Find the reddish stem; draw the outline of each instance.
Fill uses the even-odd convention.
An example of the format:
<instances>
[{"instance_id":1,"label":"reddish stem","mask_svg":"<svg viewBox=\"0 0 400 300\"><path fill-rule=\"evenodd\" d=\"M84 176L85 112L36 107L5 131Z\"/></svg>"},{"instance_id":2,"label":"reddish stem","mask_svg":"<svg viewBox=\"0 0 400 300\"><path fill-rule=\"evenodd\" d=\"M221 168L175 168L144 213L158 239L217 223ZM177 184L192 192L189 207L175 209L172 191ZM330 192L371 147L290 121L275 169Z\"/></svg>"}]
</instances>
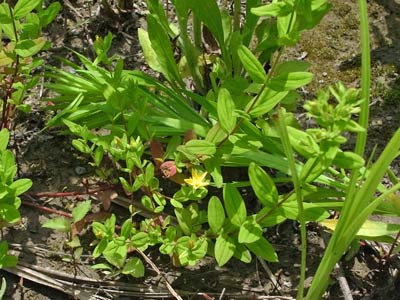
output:
<instances>
[{"instance_id":1,"label":"reddish stem","mask_svg":"<svg viewBox=\"0 0 400 300\"><path fill-rule=\"evenodd\" d=\"M23 205L33 207L41 210L46 212L55 214L68 218L72 218L72 214L70 213L65 212L50 208L40 205L27 201L22 201L22 203Z\"/></svg>"},{"instance_id":2,"label":"reddish stem","mask_svg":"<svg viewBox=\"0 0 400 300\"><path fill-rule=\"evenodd\" d=\"M96 194L96 193L112 189L114 187L108 186L104 187L102 187L97 189L91 190L82 191L62 192L47 192L31 193L27 193L31 196L39 198L49 198L53 197L57 198L62 197L79 196L84 195L89 195Z\"/></svg>"}]
</instances>

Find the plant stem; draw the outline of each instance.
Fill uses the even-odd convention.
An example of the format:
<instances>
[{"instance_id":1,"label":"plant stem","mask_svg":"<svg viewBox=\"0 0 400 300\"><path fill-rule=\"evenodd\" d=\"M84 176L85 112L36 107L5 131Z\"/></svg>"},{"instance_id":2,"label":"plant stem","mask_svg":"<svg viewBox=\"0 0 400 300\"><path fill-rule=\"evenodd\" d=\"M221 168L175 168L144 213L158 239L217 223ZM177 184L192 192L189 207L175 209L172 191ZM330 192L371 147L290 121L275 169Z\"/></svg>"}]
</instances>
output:
<instances>
[{"instance_id":1,"label":"plant stem","mask_svg":"<svg viewBox=\"0 0 400 300\"><path fill-rule=\"evenodd\" d=\"M370 54L370 43L369 32L368 17L367 0L359 0L360 27L361 33L361 48L362 54L361 77L361 96L364 101L360 106L361 110L359 117L359 124L366 130L363 132L358 132L357 139L355 149L355 153L361 156L363 156L364 153L367 135L367 131L369 120L369 115L370 83L371 79Z\"/></svg>"},{"instance_id":2,"label":"plant stem","mask_svg":"<svg viewBox=\"0 0 400 300\"><path fill-rule=\"evenodd\" d=\"M9 121L9 117L11 112L14 108L14 105L8 103L8 99L12 98L13 85L18 74L19 66L19 56L17 53L16 56L14 66L14 73L10 78L8 87L6 87L6 91L5 95L3 99L2 116L2 119L0 125L0 129L4 128L11 129L11 125ZM15 44L17 44L19 40L18 38L18 34L16 26L14 17L13 10L11 7L11 1L8 1L8 6L12 25L15 39Z\"/></svg>"},{"instance_id":3,"label":"plant stem","mask_svg":"<svg viewBox=\"0 0 400 300\"><path fill-rule=\"evenodd\" d=\"M241 7L241 0L234 0L233 15L233 32L241 30L240 29L240 25Z\"/></svg>"},{"instance_id":4,"label":"plant stem","mask_svg":"<svg viewBox=\"0 0 400 300\"><path fill-rule=\"evenodd\" d=\"M298 219L300 224L301 242L301 263L300 278L297 295L297 300L302 300L304 296L304 285L306 269L307 241L306 223L305 223L303 202L302 183L298 176L293 152L285 122L283 109L279 107L278 112L278 131L281 139L285 154L287 158L291 174L297 201L298 211Z\"/></svg>"}]
</instances>

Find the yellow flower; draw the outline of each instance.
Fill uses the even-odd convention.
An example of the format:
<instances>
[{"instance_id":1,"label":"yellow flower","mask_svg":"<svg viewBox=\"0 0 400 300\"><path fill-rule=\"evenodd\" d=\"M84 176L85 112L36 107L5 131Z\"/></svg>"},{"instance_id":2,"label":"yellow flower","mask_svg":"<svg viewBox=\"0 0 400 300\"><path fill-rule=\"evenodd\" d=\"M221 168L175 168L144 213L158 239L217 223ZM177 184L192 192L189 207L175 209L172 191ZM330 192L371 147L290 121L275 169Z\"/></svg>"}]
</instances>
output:
<instances>
[{"instance_id":1,"label":"yellow flower","mask_svg":"<svg viewBox=\"0 0 400 300\"><path fill-rule=\"evenodd\" d=\"M207 173L208 172L201 172L195 169L192 169L191 174L192 172L192 177L187 179L184 179L185 183L191 186L196 190L198 189L206 186L209 185L209 182L205 180Z\"/></svg>"}]
</instances>

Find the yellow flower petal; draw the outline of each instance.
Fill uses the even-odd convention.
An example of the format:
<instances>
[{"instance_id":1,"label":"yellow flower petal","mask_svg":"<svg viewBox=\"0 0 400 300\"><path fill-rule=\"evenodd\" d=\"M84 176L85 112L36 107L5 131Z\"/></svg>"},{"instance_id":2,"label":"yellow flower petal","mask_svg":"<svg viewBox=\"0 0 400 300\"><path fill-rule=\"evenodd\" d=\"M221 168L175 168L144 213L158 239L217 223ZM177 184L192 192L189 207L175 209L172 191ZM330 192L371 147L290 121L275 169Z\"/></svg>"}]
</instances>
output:
<instances>
[{"instance_id":1,"label":"yellow flower petal","mask_svg":"<svg viewBox=\"0 0 400 300\"><path fill-rule=\"evenodd\" d=\"M205 180L207 173L208 172L199 172L198 170L194 169L192 169L192 177L187 179L184 179L184 182L191 186L196 190L202 187L209 185L209 182Z\"/></svg>"}]
</instances>

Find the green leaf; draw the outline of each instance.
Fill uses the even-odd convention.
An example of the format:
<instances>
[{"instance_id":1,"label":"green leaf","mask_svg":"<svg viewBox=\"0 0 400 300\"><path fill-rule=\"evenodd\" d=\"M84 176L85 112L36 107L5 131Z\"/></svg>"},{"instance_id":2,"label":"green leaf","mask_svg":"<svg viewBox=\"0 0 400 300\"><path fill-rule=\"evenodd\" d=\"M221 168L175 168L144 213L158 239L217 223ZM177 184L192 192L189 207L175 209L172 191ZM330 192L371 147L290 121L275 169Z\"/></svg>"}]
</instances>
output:
<instances>
[{"instance_id":1,"label":"green leaf","mask_svg":"<svg viewBox=\"0 0 400 300\"><path fill-rule=\"evenodd\" d=\"M223 206L221 202L218 197L214 196L212 196L209 201L208 206L207 214L208 218L208 222L211 229L214 233L218 233L222 227L224 223L225 219L225 214Z\"/></svg>"},{"instance_id":2,"label":"green leaf","mask_svg":"<svg viewBox=\"0 0 400 300\"><path fill-rule=\"evenodd\" d=\"M22 57L29 57L34 55L38 53L44 46L46 42L45 38L41 37L40 37L36 39L23 40L18 42L15 47L15 52Z\"/></svg>"},{"instance_id":3,"label":"green leaf","mask_svg":"<svg viewBox=\"0 0 400 300\"><path fill-rule=\"evenodd\" d=\"M109 242L106 248L103 252L103 255L106 260L111 264L119 268L122 268L126 259L127 252L128 248L126 244L120 245L115 241L110 241L112 242Z\"/></svg>"},{"instance_id":4,"label":"green leaf","mask_svg":"<svg viewBox=\"0 0 400 300\"><path fill-rule=\"evenodd\" d=\"M310 67L310 63L303 61L285 61L287 62L283 62L277 66L276 73L277 74L282 74L296 72L305 72Z\"/></svg>"},{"instance_id":5,"label":"green leaf","mask_svg":"<svg viewBox=\"0 0 400 300\"><path fill-rule=\"evenodd\" d=\"M252 218L247 220L241 225L239 232L238 239L239 244L240 243L253 243L260 239L261 237L263 232L261 227L257 222L255 218Z\"/></svg>"},{"instance_id":6,"label":"green leaf","mask_svg":"<svg viewBox=\"0 0 400 300\"><path fill-rule=\"evenodd\" d=\"M3 128L0 132L0 151L2 151L6 150L8 145L10 133L9 132L6 128Z\"/></svg>"},{"instance_id":7,"label":"green leaf","mask_svg":"<svg viewBox=\"0 0 400 300\"><path fill-rule=\"evenodd\" d=\"M345 169L355 169L360 168L365 165L365 160L360 156L353 152L344 151L339 151L336 155L332 163L339 167Z\"/></svg>"},{"instance_id":8,"label":"green leaf","mask_svg":"<svg viewBox=\"0 0 400 300\"><path fill-rule=\"evenodd\" d=\"M15 189L15 195L17 196L27 191L31 188L32 184L32 182L30 179L24 178L23 179L19 179L15 181L9 186L11 189Z\"/></svg>"},{"instance_id":9,"label":"green leaf","mask_svg":"<svg viewBox=\"0 0 400 300\"><path fill-rule=\"evenodd\" d=\"M0 299L3 299L4 295L6 291L6 281L4 277L3 276L1 285L0 290Z\"/></svg>"},{"instance_id":10,"label":"green leaf","mask_svg":"<svg viewBox=\"0 0 400 300\"><path fill-rule=\"evenodd\" d=\"M225 184L223 191L223 195L225 206L226 211L230 222L238 227L240 227L247 217L247 213L245 203L241 195L236 188L229 184Z\"/></svg>"},{"instance_id":11,"label":"green leaf","mask_svg":"<svg viewBox=\"0 0 400 300\"><path fill-rule=\"evenodd\" d=\"M192 10L197 18L204 23L211 32L215 38L218 42L221 48L223 47L224 43L224 34L221 15L217 2L214 0L202 0L200 5L199 0L187 0Z\"/></svg>"},{"instance_id":12,"label":"green leaf","mask_svg":"<svg viewBox=\"0 0 400 300\"><path fill-rule=\"evenodd\" d=\"M257 197L264 206L274 207L278 201L279 194L273 181L271 178L263 169L253 162L251 162L249 166L249 170L248 172L251 185Z\"/></svg>"},{"instance_id":13,"label":"green leaf","mask_svg":"<svg viewBox=\"0 0 400 300\"><path fill-rule=\"evenodd\" d=\"M235 252L236 246L232 238L224 234L223 234L219 236L216 240L214 252L215 257L219 266L223 266L225 264L231 259Z\"/></svg>"},{"instance_id":14,"label":"green leaf","mask_svg":"<svg viewBox=\"0 0 400 300\"><path fill-rule=\"evenodd\" d=\"M42 0L18 0L13 10L14 18L17 20L25 16L42 3Z\"/></svg>"},{"instance_id":15,"label":"green leaf","mask_svg":"<svg viewBox=\"0 0 400 300\"><path fill-rule=\"evenodd\" d=\"M155 71L162 73L164 71L158 59L158 57L156 53L152 47L148 34L149 33L144 30L140 28L138 30L138 36L140 44L142 48L145 59L148 65Z\"/></svg>"},{"instance_id":16,"label":"green leaf","mask_svg":"<svg viewBox=\"0 0 400 300\"><path fill-rule=\"evenodd\" d=\"M51 219L49 220L42 225L42 227L53 229L62 232L70 232L71 228L71 221L67 219L64 217L57 217L53 219Z\"/></svg>"},{"instance_id":17,"label":"green leaf","mask_svg":"<svg viewBox=\"0 0 400 300\"><path fill-rule=\"evenodd\" d=\"M178 222L182 230L186 235L190 235L192 230L192 221L190 212L187 209L183 208L175 208L175 214L178 220Z\"/></svg>"},{"instance_id":18,"label":"green leaf","mask_svg":"<svg viewBox=\"0 0 400 300\"><path fill-rule=\"evenodd\" d=\"M294 150L304 157L307 158L313 157L317 157L319 155L320 149L318 145L310 134L302 130L300 130L290 126L287 126L287 130L289 135L290 143Z\"/></svg>"},{"instance_id":19,"label":"green leaf","mask_svg":"<svg viewBox=\"0 0 400 300\"><path fill-rule=\"evenodd\" d=\"M144 232L139 232L132 236L131 241L132 246L137 247L141 247L147 244L149 240L149 236L148 233Z\"/></svg>"},{"instance_id":20,"label":"green leaf","mask_svg":"<svg viewBox=\"0 0 400 300\"><path fill-rule=\"evenodd\" d=\"M240 260L245 263L250 263L252 259L251 253L250 252L245 246L241 244L237 244L236 247L234 255L234 257L238 258Z\"/></svg>"},{"instance_id":21,"label":"green leaf","mask_svg":"<svg viewBox=\"0 0 400 300\"><path fill-rule=\"evenodd\" d=\"M135 257L133 258L128 259L124 266L122 270L122 274L130 275L136 278L139 278L144 276L145 269L142 261L138 258Z\"/></svg>"},{"instance_id":22,"label":"green leaf","mask_svg":"<svg viewBox=\"0 0 400 300\"><path fill-rule=\"evenodd\" d=\"M292 5L289 3L285 1L281 2L276 2L251 9L251 13L252 13L258 16L274 16L272 17L283 16L288 15L293 9Z\"/></svg>"},{"instance_id":23,"label":"green leaf","mask_svg":"<svg viewBox=\"0 0 400 300\"><path fill-rule=\"evenodd\" d=\"M90 154L92 152L90 148L87 144L83 139L75 139L71 142L73 147L77 150L85 154Z\"/></svg>"},{"instance_id":24,"label":"green leaf","mask_svg":"<svg viewBox=\"0 0 400 300\"><path fill-rule=\"evenodd\" d=\"M239 58L241 61L244 67L249 74L253 81L259 83L263 83L267 80L267 76L263 67L255 55L246 47L242 45L238 48L238 52Z\"/></svg>"},{"instance_id":25,"label":"green leaf","mask_svg":"<svg viewBox=\"0 0 400 300\"><path fill-rule=\"evenodd\" d=\"M44 10L39 13L39 17L41 25L42 27L46 26L52 22L55 19L59 12L62 7L60 3L58 2L53 2Z\"/></svg>"},{"instance_id":26,"label":"green leaf","mask_svg":"<svg viewBox=\"0 0 400 300\"><path fill-rule=\"evenodd\" d=\"M15 204L12 205L4 203L0 203L0 221L4 221L7 223L8 223L12 224L17 222L20 221L20 216L21 218L19 211L15 206Z\"/></svg>"},{"instance_id":27,"label":"green leaf","mask_svg":"<svg viewBox=\"0 0 400 300\"><path fill-rule=\"evenodd\" d=\"M8 267L13 267L17 265L18 259L16 256L10 255L4 255L4 256L0 258L0 269Z\"/></svg>"},{"instance_id":28,"label":"green leaf","mask_svg":"<svg viewBox=\"0 0 400 300\"><path fill-rule=\"evenodd\" d=\"M160 67L162 68L162 72L169 82L179 83L181 86L185 86L183 82L176 63L171 45L168 34L164 31L162 27L152 15L148 15L147 18L148 35L151 42L152 48L156 54L159 61Z\"/></svg>"},{"instance_id":29,"label":"green leaf","mask_svg":"<svg viewBox=\"0 0 400 300\"><path fill-rule=\"evenodd\" d=\"M78 204L72 211L73 221L76 222L77 222L83 219L90 210L91 208L91 202L92 201L88 200Z\"/></svg>"},{"instance_id":30,"label":"green leaf","mask_svg":"<svg viewBox=\"0 0 400 300\"><path fill-rule=\"evenodd\" d=\"M366 220L357 233L356 236L361 236L367 239L372 239L374 238L397 234L400 230L400 224L393 224L385 222ZM333 231L334 231L337 225L338 221L337 219L328 219L319 222L324 226Z\"/></svg>"},{"instance_id":31,"label":"green leaf","mask_svg":"<svg viewBox=\"0 0 400 300\"><path fill-rule=\"evenodd\" d=\"M272 262L276 262L278 261L278 257L272 245L263 237L262 236L259 240L253 243L247 244L246 245L249 249L252 252L256 255L268 261Z\"/></svg>"},{"instance_id":32,"label":"green leaf","mask_svg":"<svg viewBox=\"0 0 400 300\"><path fill-rule=\"evenodd\" d=\"M280 102L287 96L289 92L288 91L278 92L275 91L271 89L267 89L263 91L255 105L250 112L251 116L256 117L258 117L263 115L269 112ZM249 109L253 102L249 102L245 109Z\"/></svg>"},{"instance_id":33,"label":"green leaf","mask_svg":"<svg viewBox=\"0 0 400 300\"><path fill-rule=\"evenodd\" d=\"M230 90L224 89L226 88L221 88L218 95L217 109L218 115L218 119L220 123L222 128L228 133L229 133L233 130L236 125L236 116L234 112L235 108L235 104L233 100L229 91Z\"/></svg>"},{"instance_id":34,"label":"green leaf","mask_svg":"<svg viewBox=\"0 0 400 300\"><path fill-rule=\"evenodd\" d=\"M205 140L190 140L184 145L179 146L178 145L177 150L186 154L186 153L190 155L196 156L207 155L211 155L215 154L216 150L216 148L215 144Z\"/></svg>"},{"instance_id":35,"label":"green leaf","mask_svg":"<svg viewBox=\"0 0 400 300\"><path fill-rule=\"evenodd\" d=\"M100 256L103 252L107 246L108 242L106 239L101 239L99 243L96 245L95 249L94 249L92 254L93 258L96 258Z\"/></svg>"},{"instance_id":36,"label":"green leaf","mask_svg":"<svg viewBox=\"0 0 400 300\"><path fill-rule=\"evenodd\" d=\"M279 75L276 76L271 79L268 84L269 88L270 88L276 91L286 91L295 89L303 86L311 82L313 78L313 74L308 72L290 72L292 73L287 73Z\"/></svg>"}]
</instances>

